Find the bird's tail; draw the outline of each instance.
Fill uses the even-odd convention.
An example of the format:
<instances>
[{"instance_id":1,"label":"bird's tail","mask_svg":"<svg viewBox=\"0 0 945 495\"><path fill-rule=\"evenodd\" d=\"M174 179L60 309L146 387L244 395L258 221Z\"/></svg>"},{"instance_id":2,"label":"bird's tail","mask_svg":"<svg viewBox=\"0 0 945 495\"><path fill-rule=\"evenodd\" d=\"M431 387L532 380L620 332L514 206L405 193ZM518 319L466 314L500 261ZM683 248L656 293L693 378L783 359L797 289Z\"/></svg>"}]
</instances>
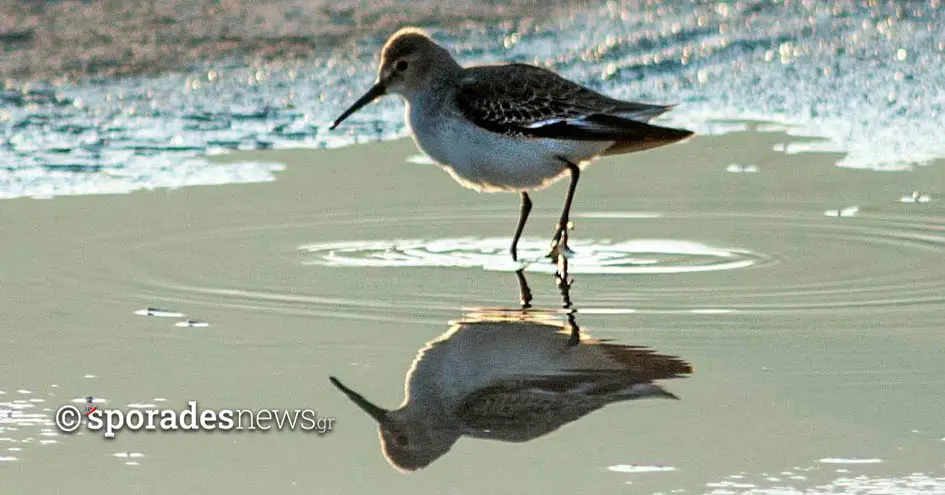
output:
<instances>
[{"instance_id":1,"label":"bird's tail","mask_svg":"<svg viewBox=\"0 0 945 495\"><path fill-rule=\"evenodd\" d=\"M641 122L635 122L634 126L638 132L632 138L623 140L617 140L611 147L604 151L603 155L614 155L641 151L663 146L684 140L692 136L695 132L688 130L658 126Z\"/></svg>"}]
</instances>

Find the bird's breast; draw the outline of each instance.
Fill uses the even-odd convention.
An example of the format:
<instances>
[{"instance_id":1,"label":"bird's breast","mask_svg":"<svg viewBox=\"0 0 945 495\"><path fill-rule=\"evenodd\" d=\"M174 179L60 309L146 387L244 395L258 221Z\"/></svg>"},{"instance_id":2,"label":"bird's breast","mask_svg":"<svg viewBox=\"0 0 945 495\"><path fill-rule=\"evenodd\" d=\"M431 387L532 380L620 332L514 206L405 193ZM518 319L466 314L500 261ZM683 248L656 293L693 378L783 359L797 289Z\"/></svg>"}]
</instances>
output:
<instances>
[{"instance_id":1,"label":"bird's breast","mask_svg":"<svg viewBox=\"0 0 945 495\"><path fill-rule=\"evenodd\" d=\"M567 174L567 164L559 158L563 156L580 161L590 157L581 149L576 155L566 142L544 139L505 136L479 127L456 112L445 109L438 111L426 111L422 106L412 105L407 108L407 121L412 136L419 149L441 166L458 182L465 187L482 192L517 191L539 189L546 187Z\"/></svg>"}]
</instances>

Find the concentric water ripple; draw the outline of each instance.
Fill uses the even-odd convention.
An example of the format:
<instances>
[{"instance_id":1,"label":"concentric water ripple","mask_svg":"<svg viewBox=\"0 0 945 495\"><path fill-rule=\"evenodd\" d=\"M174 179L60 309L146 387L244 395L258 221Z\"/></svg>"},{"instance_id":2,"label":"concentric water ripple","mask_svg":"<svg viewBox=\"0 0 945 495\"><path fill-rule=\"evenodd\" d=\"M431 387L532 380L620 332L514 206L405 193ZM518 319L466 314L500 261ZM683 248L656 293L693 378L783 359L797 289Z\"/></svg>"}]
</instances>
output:
<instances>
[{"instance_id":1,"label":"concentric water ripple","mask_svg":"<svg viewBox=\"0 0 945 495\"><path fill-rule=\"evenodd\" d=\"M548 247L548 242L536 239L522 239L518 250L523 258L535 261L518 264L509 260L509 238L454 238L427 240L355 241L312 244L299 247L309 258L306 264L326 266L377 267L480 267L488 270L511 271L524 267L526 271L554 273L556 266L542 256ZM664 274L741 269L771 261L770 257L745 250L713 247L691 241L669 240L632 240L620 242L576 240L570 244L576 255L569 260L569 272L576 274Z\"/></svg>"},{"instance_id":2,"label":"concentric water ripple","mask_svg":"<svg viewBox=\"0 0 945 495\"><path fill-rule=\"evenodd\" d=\"M570 273L684 277L703 272L732 272L724 280L714 277L670 285L655 283L634 287L635 299L629 300L626 290L602 290L592 295L600 311L617 310L664 312L807 312L885 308L900 309L918 306L945 306L945 264L935 262L945 254L945 220L938 218L877 214L867 211L855 217L822 217L819 209L775 214L733 213L696 213L645 215L632 212L584 213L581 231L627 231L626 222L658 222L662 231L676 230L688 239L640 239L618 242L575 239L570 242L576 254L569 264ZM521 265L511 262L508 252L509 238L467 238L324 242L300 246L304 265L327 267L387 267L391 268L442 267L511 271L524 267L526 271L552 273L557 267L542 257L548 245L544 239L526 239L519 248L523 258L531 261ZM740 235L744 247L734 248L699 240L699 235L726 230L751 233ZM734 275L750 267L754 275Z\"/></svg>"},{"instance_id":3,"label":"concentric water ripple","mask_svg":"<svg viewBox=\"0 0 945 495\"><path fill-rule=\"evenodd\" d=\"M576 219L580 228L569 241L576 254L569 264L569 273L579 278L594 277L591 290L578 293L582 313L656 313L675 314L766 313L801 314L851 312L909 312L945 308L945 221L934 209L897 214L879 213L868 204L854 217L824 217L824 203L813 203L801 209L752 213L676 211L656 214L627 211L585 212ZM100 235L87 240L89 250L127 243L129 250L102 262L102 271L119 271L128 285L128 312L147 306L166 308L206 318L205 308L378 321L433 322L463 306L507 303L516 282L510 272L522 268L531 273L551 273L557 268L544 257L549 239L528 236L519 246L524 265L513 263L508 252L510 237L448 235L470 224L476 233L497 231L495 214L484 210L423 215L410 211L370 217L355 215L285 218L282 222L237 224L193 232L167 230L132 239ZM508 281L455 285L462 279L433 269L461 272L508 272ZM361 240L373 232L444 232L444 237ZM55 278L81 294L94 290L63 269ZM284 260L264 273L253 267L252 260L268 257ZM385 289L394 280L407 285L394 301ZM192 252L202 261L181 266L180 251ZM297 244L273 244L266 239L301 239ZM307 233L323 242L304 242Z\"/></svg>"}]
</instances>

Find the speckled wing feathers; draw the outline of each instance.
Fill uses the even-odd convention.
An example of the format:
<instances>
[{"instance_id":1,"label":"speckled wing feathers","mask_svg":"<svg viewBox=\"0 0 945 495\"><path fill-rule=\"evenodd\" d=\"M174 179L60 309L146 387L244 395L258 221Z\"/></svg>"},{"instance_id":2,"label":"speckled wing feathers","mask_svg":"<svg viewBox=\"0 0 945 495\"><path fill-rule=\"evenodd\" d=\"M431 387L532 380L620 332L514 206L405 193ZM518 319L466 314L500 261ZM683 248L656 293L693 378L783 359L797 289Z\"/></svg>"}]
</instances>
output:
<instances>
[{"instance_id":1,"label":"speckled wing feathers","mask_svg":"<svg viewBox=\"0 0 945 495\"><path fill-rule=\"evenodd\" d=\"M540 379L523 380L519 382L513 379L482 390L466 398L459 406L456 411L464 432L472 437L517 442L524 442L547 434L604 406L608 401L603 398L590 397L576 402L563 400L559 397L554 384L544 382ZM563 383L559 385L569 386Z\"/></svg>"},{"instance_id":2,"label":"speckled wing feathers","mask_svg":"<svg viewBox=\"0 0 945 495\"><path fill-rule=\"evenodd\" d=\"M648 120L669 110L672 106L625 102L608 97L565 79L547 70L524 64L476 67L469 69L456 94L456 104L467 119L488 130L510 136L516 136L598 141L631 141L648 140L675 141L692 134L688 131L664 128L645 124Z\"/></svg>"}]
</instances>

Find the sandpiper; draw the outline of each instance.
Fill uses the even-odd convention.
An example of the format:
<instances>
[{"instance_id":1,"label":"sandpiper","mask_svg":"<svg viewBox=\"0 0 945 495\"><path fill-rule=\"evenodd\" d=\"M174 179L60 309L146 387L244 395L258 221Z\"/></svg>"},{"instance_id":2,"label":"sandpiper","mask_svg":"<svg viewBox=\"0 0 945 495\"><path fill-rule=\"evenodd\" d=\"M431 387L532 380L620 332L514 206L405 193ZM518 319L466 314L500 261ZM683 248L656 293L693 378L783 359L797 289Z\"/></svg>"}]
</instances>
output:
<instances>
[{"instance_id":1,"label":"sandpiper","mask_svg":"<svg viewBox=\"0 0 945 495\"><path fill-rule=\"evenodd\" d=\"M421 29L403 28L392 35L383 47L376 84L333 122L332 130L349 116L382 95L398 94L407 102L406 120L413 138L418 147L463 186L482 192L519 192L521 197L520 213L510 250L513 260L518 261L517 246L532 206L528 192L544 188L570 174L570 182L562 212L556 226L549 255L555 259L570 252L567 246L570 209L582 167L595 157L640 151L680 141L692 135L692 131L655 126L646 122L670 109L674 105L655 105L617 100L565 79L548 70L525 64L513 64L467 67L460 66L447 50L434 42Z\"/></svg>"},{"instance_id":2,"label":"sandpiper","mask_svg":"<svg viewBox=\"0 0 945 495\"><path fill-rule=\"evenodd\" d=\"M363 410L378 422L383 452L392 466L403 471L415 471L428 465L446 453L462 436L522 443L550 433L609 404L636 399L677 397L653 382L692 374L692 366L677 357L658 354L649 348L617 344L599 340L579 331L572 312L566 317L559 311L500 309L479 310L453 324L446 333L426 344L418 353L405 378L406 397L398 409L388 410L375 405L333 377L330 381Z\"/></svg>"}]
</instances>

